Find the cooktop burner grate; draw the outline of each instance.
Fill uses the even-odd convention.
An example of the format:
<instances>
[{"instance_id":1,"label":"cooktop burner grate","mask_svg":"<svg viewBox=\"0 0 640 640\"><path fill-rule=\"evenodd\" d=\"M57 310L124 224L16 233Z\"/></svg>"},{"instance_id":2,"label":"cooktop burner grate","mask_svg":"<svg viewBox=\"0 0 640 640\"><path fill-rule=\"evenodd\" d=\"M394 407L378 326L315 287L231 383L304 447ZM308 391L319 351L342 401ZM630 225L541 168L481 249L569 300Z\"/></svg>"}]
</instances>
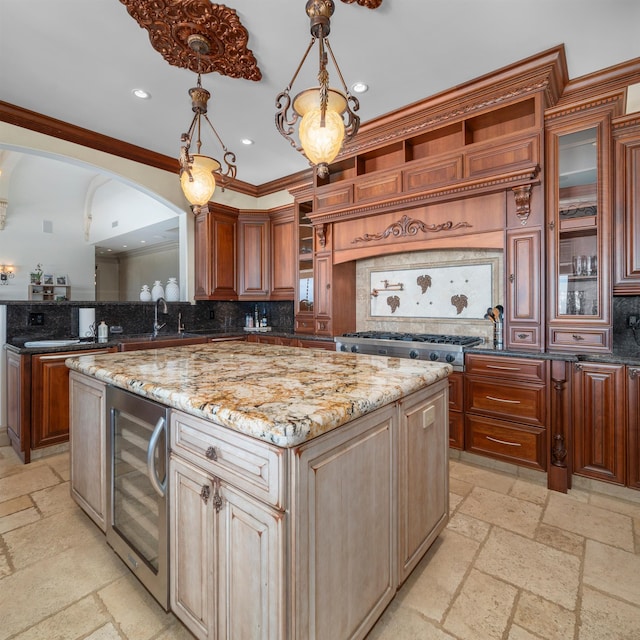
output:
<instances>
[{"instance_id":1,"label":"cooktop burner grate","mask_svg":"<svg viewBox=\"0 0 640 640\"><path fill-rule=\"evenodd\" d=\"M345 333L343 337L360 339L391 340L409 342L419 342L433 344L444 344L464 346L471 346L479 344L483 341L481 337L439 334L402 333L396 332L374 331L365 331L363 332Z\"/></svg>"}]
</instances>

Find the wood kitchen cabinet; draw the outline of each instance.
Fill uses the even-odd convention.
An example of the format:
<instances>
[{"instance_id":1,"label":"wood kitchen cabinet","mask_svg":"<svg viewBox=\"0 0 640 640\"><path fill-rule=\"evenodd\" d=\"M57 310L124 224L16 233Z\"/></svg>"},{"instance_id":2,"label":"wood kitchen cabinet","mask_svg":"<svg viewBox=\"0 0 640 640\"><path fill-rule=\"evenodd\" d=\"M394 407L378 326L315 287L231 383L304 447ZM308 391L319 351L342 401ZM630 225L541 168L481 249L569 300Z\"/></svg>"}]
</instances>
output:
<instances>
[{"instance_id":1,"label":"wood kitchen cabinet","mask_svg":"<svg viewBox=\"0 0 640 640\"><path fill-rule=\"evenodd\" d=\"M8 434L12 445L25 464L31 461L32 451L67 442L69 438L69 370L64 363L67 358L98 353L107 353L115 349L105 349L32 354L28 353L20 354L6 350L7 372L8 422Z\"/></svg>"},{"instance_id":2,"label":"wood kitchen cabinet","mask_svg":"<svg viewBox=\"0 0 640 640\"><path fill-rule=\"evenodd\" d=\"M243 300L268 300L270 292L270 222L268 213L241 212L238 218L238 236L237 265L238 299Z\"/></svg>"},{"instance_id":3,"label":"wood kitchen cabinet","mask_svg":"<svg viewBox=\"0 0 640 640\"><path fill-rule=\"evenodd\" d=\"M557 351L598 352L610 352L612 347L611 306L611 280L610 267L612 243L611 142L611 122L613 107L606 106L549 121L547 128L547 183L548 187L547 208L548 213L549 303L548 349Z\"/></svg>"},{"instance_id":4,"label":"wood kitchen cabinet","mask_svg":"<svg viewBox=\"0 0 640 640\"><path fill-rule=\"evenodd\" d=\"M297 255L295 238L296 232L294 218L294 209L291 205L281 210L270 211L270 235L271 239L270 264L270 279L271 285L270 300L294 300L295 296L296 270L296 261Z\"/></svg>"},{"instance_id":5,"label":"wood kitchen cabinet","mask_svg":"<svg viewBox=\"0 0 640 640\"><path fill-rule=\"evenodd\" d=\"M640 405L640 368L636 367L627 367L627 417L628 439L628 452L627 459L628 463L627 480L628 486L636 489L640 489L640 413L639 409Z\"/></svg>"},{"instance_id":6,"label":"wood kitchen cabinet","mask_svg":"<svg viewBox=\"0 0 640 640\"><path fill-rule=\"evenodd\" d=\"M626 476L626 401L625 365L589 362L579 362L574 365L572 390L573 406L573 473L617 484L625 484Z\"/></svg>"},{"instance_id":7,"label":"wood kitchen cabinet","mask_svg":"<svg viewBox=\"0 0 640 640\"><path fill-rule=\"evenodd\" d=\"M295 207L295 232L296 258L296 285L294 314L295 332L313 334L315 329L314 320L314 297L315 293L314 278L314 265L313 256L314 246L313 227L308 215L312 210L312 201L307 196L296 200Z\"/></svg>"},{"instance_id":8,"label":"wood kitchen cabinet","mask_svg":"<svg viewBox=\"0 0 640 640\"><path fill-rule=\"evenodd\" d=\"M211 203L206 207L201 207L195 219L194 228L195 284L194 296L195 300L235 300L238 296L236 286L236 268L237 210L223 205Z\"/></svg>"},{"instance_id":9,"label":"wood kitchen cabinet","mask_svg":"<svg viewBox=\"0 0 640 640\"><path fill-rule=\"evenodd\" d=\"M464 449L464 374L461 372L454 372L449 375L449 447L456 449Z\"/></svg>"},{"instance_id":10,"label":"wood kitchen cabinet","mask_svg":"<svg viewBox=\"0 0 640 640\"><path fill-rule=\"evenodd\" d=\"M71 460L70 478L71 494L74 499L99 527L106 533L107 503L107 435L106 384L70 370L69 379L69 398L70 406L69 425Z\"/></svg>"},{"instance_id":11,"label":"wood kitchen cabinet","mask_svg":"<svg viewBox=\"0 0 640 640\"><path fill-rule=\"evenodd\" d=\"M546 381L548 376L546 360L518 358L494 355L467 354L465 361L465 449L472 452L543 471L547 470L547 439L548 410Z\"/></svg>"},{"instance_id":12,"label":"wood kitchen cabinet","mask_svg":"<svg viewBox=\"0 0 640 640\"><path fill-rule=\"evenodd\" d=\"M614 124L614 154L616 179L615 192L615 236L614 277L613 290L614 294L631 295L640 295L640 118L637 113L616 120Z\"/></svg>"}]
</instances>

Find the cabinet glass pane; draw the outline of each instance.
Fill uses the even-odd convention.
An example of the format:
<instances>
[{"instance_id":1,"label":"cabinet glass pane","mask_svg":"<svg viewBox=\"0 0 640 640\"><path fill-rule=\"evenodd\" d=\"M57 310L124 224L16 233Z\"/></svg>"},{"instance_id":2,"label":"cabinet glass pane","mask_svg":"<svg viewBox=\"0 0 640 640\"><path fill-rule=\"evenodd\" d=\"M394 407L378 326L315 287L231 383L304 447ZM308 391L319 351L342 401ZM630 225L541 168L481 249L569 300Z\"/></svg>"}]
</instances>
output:
<instances>
[{"instance_id":1,"label":"cabinet glass pane","mask_svg":"<svg viewBox=\"0 0 640 640\"><path fill-rule=\"evenodd\" d=\"M314 283L313 272L313 228L311 222L307 214L311 209L311 203L301 203L299 207L298 218L298 305L297 312L313 312Z\"/></svg>"},{"instance_id":2,"label":"cabinet glass pane","mask_svg":"<svg viewBox=\"0 0 640 640\"><path fill-rule=\"evenodd\" d=\"M591 128L559 137L558 155L559 165L558 219L559 230L558 299L558 315L583 316L597 316L599 312L599 282L598 221L597 128Z\"/></svg>"}]
</instances>

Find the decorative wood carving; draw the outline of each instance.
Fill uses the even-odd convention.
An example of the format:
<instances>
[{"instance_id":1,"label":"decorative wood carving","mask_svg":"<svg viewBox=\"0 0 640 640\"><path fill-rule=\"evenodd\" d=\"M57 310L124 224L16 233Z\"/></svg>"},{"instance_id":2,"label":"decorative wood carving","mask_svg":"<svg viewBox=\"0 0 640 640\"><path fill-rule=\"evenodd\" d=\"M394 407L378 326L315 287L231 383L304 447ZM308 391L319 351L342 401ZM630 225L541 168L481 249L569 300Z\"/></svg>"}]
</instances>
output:
<instances>
[{"instance_id":1,"label":"decorative wood carving","mask_svg":"<svg viewBox=\"0 0 640 640\"><path fill-rule=\"evenodd\" d=\"M405 214L399 221L390 225L383 232L372 234L365 234L352 240L352 244L360 242L367 242L384 239L390 236L398 237L415 236L420 231L425 233L430 232L437 232L453 230L466 227L471 227L472 225L466 222L454 223L450 221L438 224L428 224L420 220L410 218Z\"/></svg>"},{"instance_id":2,"label":"decorative wood carving","mask_svg":"<svg viewBox=\"0 0 640 640\"><path fill-rule=\"evenodd\" d=\"M356 1L358 5L366 7L370 9L376 9L382 4L382 0L343 0L341 1L348 4L352 4Z\"/></svg>"},{"instance_id":3,"label":"decorative wood carving","mask_svg":"<svg viewBox=\"0 0 640 640\"><path fill-rule=\"evenodd\" d=\"M567 450L565 446L564 440L564 436L560 434L556 434L554 437L554 441L552 449L552 465L560 467L566 467L566 463L565 461L567 454Z\"/></svg>"},{"instance_id":4,"label":"decorative wood carving","mask_svg":"<svg viewBox=\"0 0 640 640\"><path fill-rule=\"evenodd\" d=\"M148 2L148 0L120 0L126 7L129 14L137 21L140 26L148 31L151 44L169 64L205 74L215 72L231 77L257 81L261 80L262 75L252 51L247 48L249 34L237 15L236 11L221 4L213 4L208 0L166 0L162 2ZM188 37L194 34L199 34L205 37L210 45L209 52L198 54L192 50L188 43Z\"/></svg>"},{"instance_id":5,"label":"decorative wood carving","mask_svg":"<svg viewBox=\"0 0 640 640\"><path fill-rule=\"evenodd\" d=\"M316 226L316 235L317 235L320 247L324 248L326 245L326 238L327 224L323 224Z\"/></svg>"},{"instance_id":6,"label":"decorative wood carving","mask_svg":"<svg viewBox=\"0 0 640 640\"><path fill-rule=\"evenodd\" d=\"M511 188L514 194L516 205L516 214L520 220L522 225L526 225L531 212L530 202L531 198L532 184L527 184Z\"/></svg>"}]
</instances>

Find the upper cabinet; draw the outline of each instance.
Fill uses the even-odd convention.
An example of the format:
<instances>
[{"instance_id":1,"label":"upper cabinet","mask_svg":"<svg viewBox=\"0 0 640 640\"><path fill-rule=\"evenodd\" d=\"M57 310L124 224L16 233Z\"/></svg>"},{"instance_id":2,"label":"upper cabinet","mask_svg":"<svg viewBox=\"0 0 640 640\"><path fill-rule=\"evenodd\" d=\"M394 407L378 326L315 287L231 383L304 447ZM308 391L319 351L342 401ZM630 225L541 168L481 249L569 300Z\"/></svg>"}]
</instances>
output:
<instances>
[{"instance_id":1,"label":"upper cabinet","mask_svg":"<svg viewBox=\"0 0 640 640\"><path fill-rule=\"evenodd\" d=\"M548 348L552 350L609 351L611 347L611 325L610 314L611 294L610 267L612 243L611 230L611 107L588 110L585 114L558 119L547 127L547 175L548 197L547 201L548 229L549 319Z\"/></svg>"},{"instance_id":2,"label":"upper cabinet","mask_svg":"<svg viewBox=\"0 0 640 640\"><path fill-rule=\"evenodd\" d=\"M629 295L640 295L640 112L617 120L614 125L614 153L616 177L615 198L615 241L616 253L614 259L614 294Z\"/></svg>"},{"instance_id":3,"label":"upper cabinet","mask_svg":"<svg viewBox=\"0 0 640 640\"><path fill-rule=\"evenodd\" d=\"M313 252L314 248L313 227L309 215L312 210L312 200L304 198L296 201L295 210L295 244L297 248L296 261L296 275L297 283L295 299L295 331L301 333L314 333L314 271Z\"/></svg>"}]
</instances>

